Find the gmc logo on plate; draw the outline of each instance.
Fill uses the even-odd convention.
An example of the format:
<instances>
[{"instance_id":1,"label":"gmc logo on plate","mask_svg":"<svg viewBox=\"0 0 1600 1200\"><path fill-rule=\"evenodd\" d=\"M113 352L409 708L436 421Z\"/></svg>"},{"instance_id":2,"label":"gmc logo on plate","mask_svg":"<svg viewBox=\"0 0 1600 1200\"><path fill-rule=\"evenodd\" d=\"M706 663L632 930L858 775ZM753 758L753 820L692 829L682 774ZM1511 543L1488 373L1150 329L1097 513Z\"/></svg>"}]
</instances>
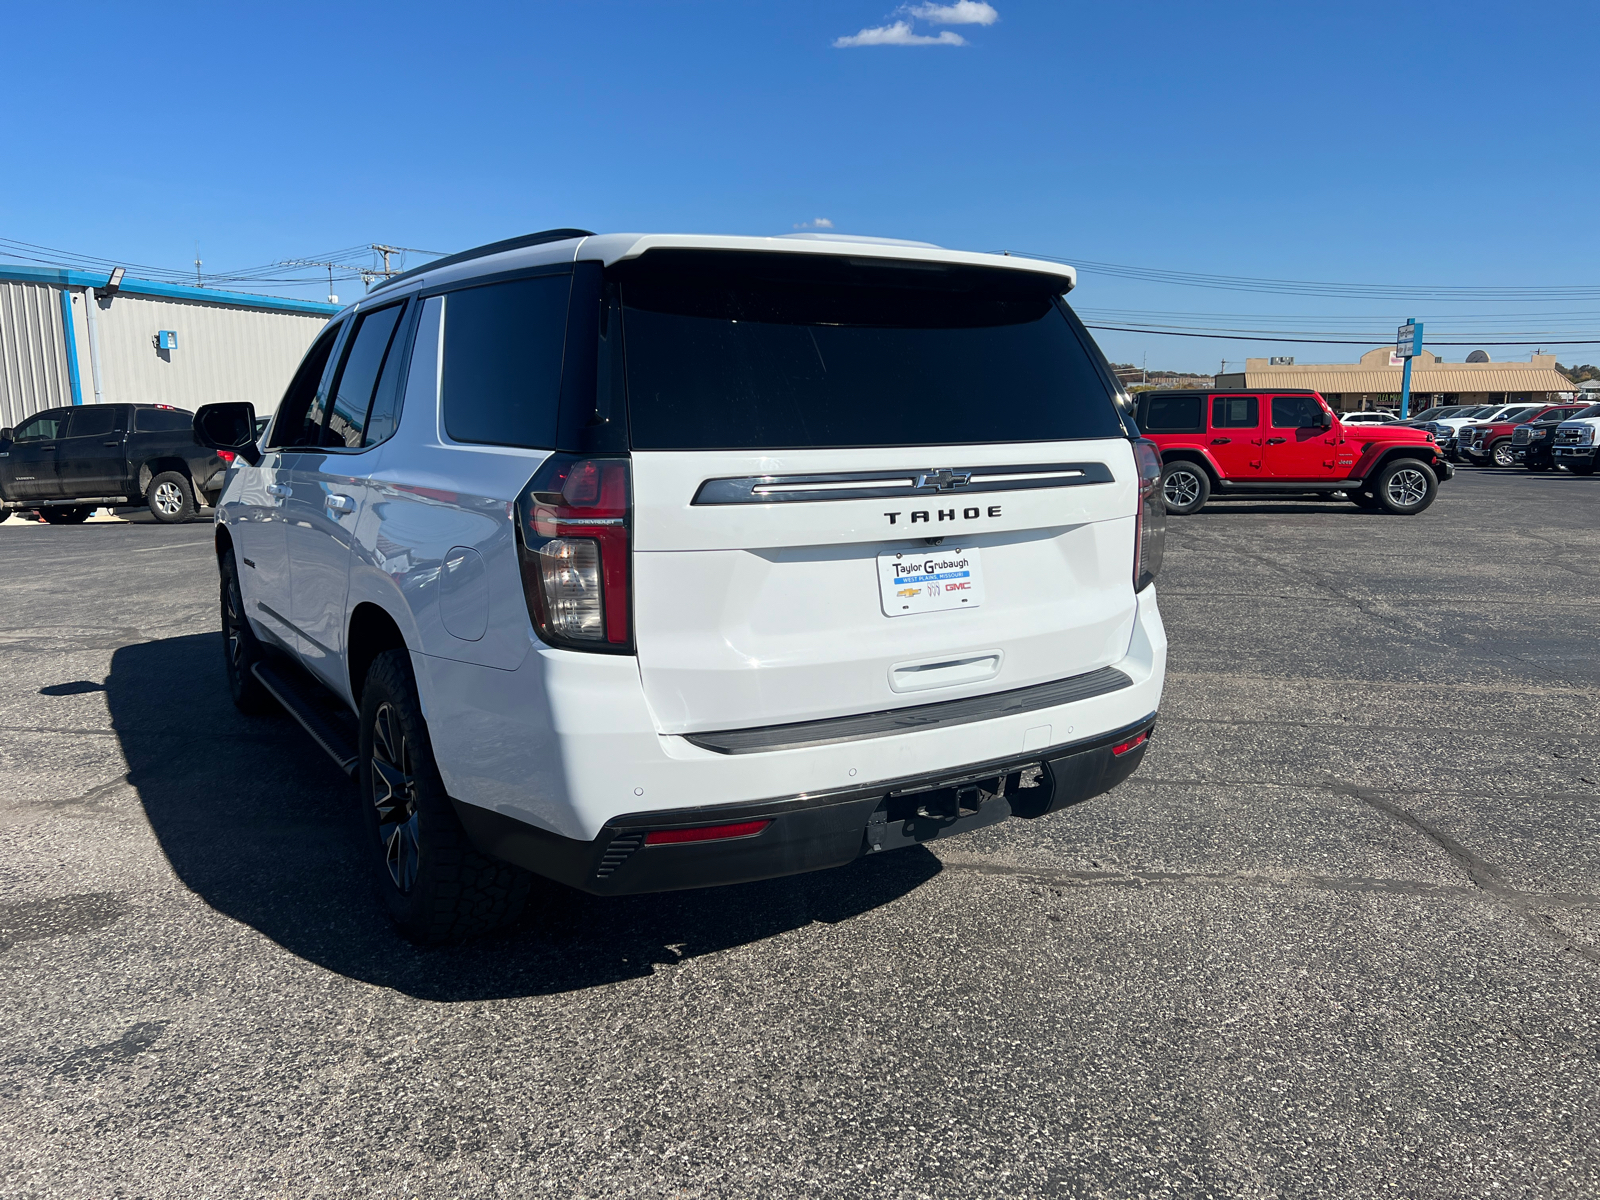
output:
<instances>
[{"instance_id":1,"label":"gmc logo on plate","mask_svg":"<svg viewBox=\"0 0 1600 1200\"><path fill-rule=\"evenodd\" d=\"M965 520L979 519L984 516L991 518L999 518L1002 514L1002 505L992 505L987 507L986 512L978 506L966 507L959 510L955 509L917 510L910 512L910 523L928 522L933 523L936 516L938 522L954 521L958 519ZM890 525L895 525L900 517L907 514L902 511L884 513Z\"/></svg>"}]
</instances>

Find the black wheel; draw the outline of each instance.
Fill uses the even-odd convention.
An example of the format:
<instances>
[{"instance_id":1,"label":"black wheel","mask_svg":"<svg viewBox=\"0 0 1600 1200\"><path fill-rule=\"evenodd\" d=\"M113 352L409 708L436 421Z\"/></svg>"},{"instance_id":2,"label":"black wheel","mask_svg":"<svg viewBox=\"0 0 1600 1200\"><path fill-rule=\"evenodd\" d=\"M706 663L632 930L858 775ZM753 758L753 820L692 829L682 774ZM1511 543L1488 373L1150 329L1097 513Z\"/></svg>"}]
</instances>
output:
<instances>
[{"instance_id":1,"label":"black wheel","mask_svg":"<svg viewBox=\"0 0 1600 1200\"><path fill-rule=\"evenodd\" d=\"M221 619L226 676L232 701L240 711L250 714L260 713L271 707L274 702L270 694L252 672L252 667L263 658L262 648L245 617L237 565L230 549L219 560L221 604Z\"/></svg>"},{"instance_id":2,"label":"black wheel","mask_svg":"<svg viewBox=\"0 0 1600 1200\"><path fill-rule=\"evenodd\" d=\"M1493 445L1490 451L1489 460L1491 465L1498 468L1509 468L1515 465L1515 451L1509 439L1503 439Z\"/></svg>"},{"instance_id":3,"label":"black wheel","mask_svg":"<svg viewBox=\"0 0 1600 1200\"><path fill-rule=\"evenodd\" d=\"M1538 472L1550 469L1551 464L1543 460L1535 459L1530 457L1525 460L1525 465L1528 470Z\"/></svg>"},{"instance_id":4,"label":"black wheel","mask_svg":"<svg viewBox=\"0 0 1600 1200\"><path fill-rule=\"evenodd\" d=\"M1174 515L1189 515L1199 511L1208 500L1210 489L1209 478L1205 470L1190 462L1179 460L1165 466L1162 477L1163 496L1167 513Z\"/></svg>"},{"instance_id":5,"label":"black wheel","mask_svg":"<svg viewBox=\"0 0 1600 1200\"><path fill-rule=\"evenodd\" d=\"M1373 482L1372 491L1381 507L1389 512L1404 515L1413 515L1426 509L1437 496L1438 478L1427 464L1417 459L1403 458L1389 463L1379 470Z\"/></svg>"},{"instance_id":6,"label":"black wheel","mask_svg":"<svg viewBox=\"0 0 1600 1200\"><path fill-rule=\"evenodd\" d=\"M1595 459L1592 458L1583 462L1573 461L1566 464L1568 470L1575 474L1585 476L1591 475L1595 469Z\"/></svg>"},{"instance_id":7,"label":"black wheel","mask_svg":"<svg viewBox=\"0 0 1600 1200\"><path fill-rule=\"evenodd\" d=\"M158 474L151 481L146 497L149 508L157 520L166 523L178 523L190 519L195 511L194 497L188 480L182 473L170 471Z\"/></svg>"},{"instance_id":8,"label":"black wheel","mask_svg":"<svg viewBox=\"0 0 1600 1200\"><path fill-rule=\"evenodd\" d=\"M48 507L40 510L46 522L55 525L63 525L80 524L87 520L93 510L89 507L83 506L74 507Z\"/></svg>"},{"instance_id":9,"label":"black wheel","mask_svg":"<svg viewBox=\"0 0 1600 1200\"><path fill-rule=\"evenodd\" d=\"M401 650L379 653L369 670L361 698L360 783L375 885L392 920L406 938L422 944L448 943L481 934L516 917L527 900L533 877L516 867L484 857L471 847L450 802L433 757L408 653Z\"/></svg>"}]
</instances>

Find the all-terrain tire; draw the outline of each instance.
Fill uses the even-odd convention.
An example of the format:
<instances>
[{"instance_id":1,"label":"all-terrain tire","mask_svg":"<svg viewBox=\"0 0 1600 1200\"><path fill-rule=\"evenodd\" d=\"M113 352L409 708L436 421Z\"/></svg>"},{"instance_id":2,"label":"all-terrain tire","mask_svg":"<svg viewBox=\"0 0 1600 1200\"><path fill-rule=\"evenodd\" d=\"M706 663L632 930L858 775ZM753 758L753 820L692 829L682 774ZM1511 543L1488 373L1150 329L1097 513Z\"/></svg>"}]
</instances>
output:
<instances>
[{"instance_id":1,"label":"all-terrain tire","mask_svg":"<svg viewBox=\"0 0 1600 1200\"><path fill-rule=\"evenodd\" d=\"M1372 491L1380 506L1386 511L1399 515L1414 515L1428 508L1437 496L1438 484L1437 477L1430 466L1418 459L1399 458L1383 466L1374 477Z\"/></svg>"},{"instance_id":2,"label":"all-terrain tire","mask_svg":"<svg viewBox=\"0 0 1600 1200\"><path fill-rule=\"evenodd\" d=\"M1162 492L1167 512L1172 515L1190 515L1199 511L1208 500L1211 488L1209 477L1204 468L1185 460L1178 460L1164 466L1162 477Z\"/></svg>"},{"instance_id":3,"label":"all-terrain tire","mask_svg":"<svg viewBox=\"0 0 1600 1200\"><path fill-rule=\"evenodd\" d=\"M225 671L231 699L240 712L253 715L268 711L276 702L252 671L253 666L263 658L263 649L246 619L236 561L232 549L224 552L219 561L221 617Z\"/></svg>"},{"instance_id":4,"label":"all-terrain tire","mask_svg":"<svg viewBox=\"0 0 1600 1200\"><path fill-rule=\"evenodd\" d=\"M65 525L80 524L87 520L93 511L91 507L83 506L56 506L40 509L41 514L46 522L55 525Z\"/></svg>"},{"instance_id":5,"label":"all-terrain tire","mask_svg":"<svg viewBox=\"0 0 1600 1200\"><path fill-rule=\"evenodd\" d=\"M181 472L167 471L156 475L151 481L146 493L147 504L153 516L162 523L179 523L189 520L195 514L195 501L189 480Z\"/></svg>"},{"instance_id":6,"label":"all-terrain tire","mask_svg":"<svg viewBox=\"0 0 1600 1200\"><path fill-rule=\"evenodd\" d=\"M374 885L392 921L406 938L420 944L450 943L481 935L515 918L525 905L534 877L516 867L481 855L471 845L449 799L433 755L407 650L390 650L377 655L369 669L362 694L359 752L359 784L366 833L364 853L371 866Z\"/></svg>"}]
</instances>

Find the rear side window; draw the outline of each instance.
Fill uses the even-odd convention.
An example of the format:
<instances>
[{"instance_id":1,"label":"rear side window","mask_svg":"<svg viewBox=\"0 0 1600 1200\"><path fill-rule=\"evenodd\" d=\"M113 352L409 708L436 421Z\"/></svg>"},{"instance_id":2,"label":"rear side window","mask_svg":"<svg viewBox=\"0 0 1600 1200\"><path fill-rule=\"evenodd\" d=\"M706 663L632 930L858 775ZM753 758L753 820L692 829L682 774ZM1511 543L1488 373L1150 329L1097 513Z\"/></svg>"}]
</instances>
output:
<instances>
[{"instance_id":1,"label":"rear side window","mask_svg":"<svg viewBox=\"0 0 1600 1200\"><path fill-rule=\"evenodd\" d=\"M483 286L449 293L445 301L442 382L442 411L446 433L455 441L550 449L555 443L571 274L565 273Z\"/></svg>"},{"instance_id":2,"label":"rear side window","mask_svg":"<svg viewBox=\"0 0 1600 1200\"><path fill-rule=\"evenodd\" d=\"M1258 398L1253 396L1217 396L1212 398L1212 428L1255 428L1259 422Z\"/></svg>"},{"instance_id":3,"label":"rear side window","mask_svg":"<svg viewBox=\"0 0 1600 1200\"><path fill-rule=\"evenodd\" d=\"M66 437L107 437L116 432L118 425L119 410L109 406L94 405L73 409ZM192 414L182 413L184 417L192 419Z\"/></svg>"},{"instance_id":4,"label":"rear side window","mask_svg":"<svg viewBox=\"0 0 1600 1200\"><path fill-rule=\"evenodd\" d=\"M142 433L155 432L176 432L180 430L193 430L193 414L182 410L158 409L136 409L135 414L135 430Z\"/></svg>"},{"instance_id":5,"label":"rear side window","mask_svg":"<svg viewBox=\"0 0 1600 1200\"><path fill-rule=\"evenodd\" d=\"M404 310L403 302L362 314L349 342L333 388L333 397L322 441L324 445L357 448L361 446L374 396ZM393 374L388 381L392 390Z\"/></svg>"},{"instance_id":6,"label":"rear side window","mask_svg":"<svg viewBox=\"0 0 1600 1200\"><path fill-rule=\"evenodd\" d=\"M1106 381L1054 294L1055 280L993 269L773 254L656 252L620 270L630 437L633 448L651 450L829 448L1025 442L1126 436Z\"/></svg>"},{"instance_id":7,"label":"rear side window","mask_svg":"<svg viewBox=\"0 0 1600 1200\"><path fill-rule=\"evenodd\" d=\"M1321 426L1323 408L1313 396L1276 396L1271 399L1272 427L1282 429L1294 429Z\"/></svg>"},{"instance_id":8,"label":"rear side window","mask_svg":"<svg viewBox=\"0 0 1600 1200\"><path fill-rule=\"evenodd\" d=\"M1192 396L1151 396L1142 407L1146 410L1139 422L1142 431L1153 433L1203 432L1205 428L1204 411L1204 395L1198 393Z\"/></svg>"}]
</instances>

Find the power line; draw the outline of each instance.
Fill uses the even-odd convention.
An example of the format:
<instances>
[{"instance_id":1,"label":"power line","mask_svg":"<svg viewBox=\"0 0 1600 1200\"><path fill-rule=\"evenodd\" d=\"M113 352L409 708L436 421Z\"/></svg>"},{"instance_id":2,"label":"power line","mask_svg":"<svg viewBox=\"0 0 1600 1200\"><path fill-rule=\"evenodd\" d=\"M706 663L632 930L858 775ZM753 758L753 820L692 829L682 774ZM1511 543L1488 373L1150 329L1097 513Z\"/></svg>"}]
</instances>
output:
<instances>
[{"instance_id":1,"label":"power line","mask_svg":"<svg viewBox=\"0 0 1600 1200\"><path fill-rule=\"evenodd\" d=\"M1125 332L1161 336L1202 338L1213 340L1258 341L1305 344L1358 345L1371 347L1376 342L1380 347L1393 339L1382 335L1359 340L1282 336L1271 334L1232 334L1143 328L1114 325L1084 323L1088 329ZM1600 345L1600 338L1583 340L1474 341L1442 341L1429 337L1426 343L1431 346L1468 346L1473 347L1496 346L1564 346Z\"/></svg>"},{"instance_id":2,"label":"power line","mask_svg":"<svg viewBox=\"0 0 1600 1200\"><path fill-rule=\"evenodd\" d=\"M1273 294L1335 297L1355 299L1430 300L1454 303L1498 300L1518 303L1600 299L1600 286L1578 285L1491 287L1463 287L1442 285L1354 284L1223 275L1153 268L1028 252L1016 252L1032 258L1065 263L1108 276L1180 286Z\"/></svg>"}]
</instances>

